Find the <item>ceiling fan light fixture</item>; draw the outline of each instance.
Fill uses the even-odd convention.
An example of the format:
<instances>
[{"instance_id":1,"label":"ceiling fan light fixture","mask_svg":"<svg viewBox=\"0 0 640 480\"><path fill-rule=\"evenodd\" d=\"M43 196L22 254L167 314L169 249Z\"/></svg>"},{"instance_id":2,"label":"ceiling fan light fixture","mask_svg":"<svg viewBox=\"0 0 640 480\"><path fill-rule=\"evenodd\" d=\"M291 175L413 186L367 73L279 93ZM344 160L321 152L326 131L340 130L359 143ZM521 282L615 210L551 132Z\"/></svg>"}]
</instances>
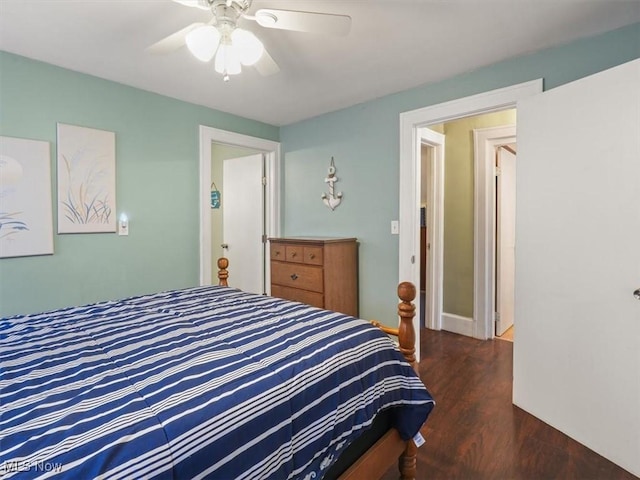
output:
<instances>
[{"instance_id":1,"label":"ceiling fan light fixture","mask_svg":"<svg viewBox=\"0 0 640 480\"><path fill-rule=\"evenodd\" d=\"M241 63L237 49L229 42L223 42L220 45L216 54L214 67L217 72L225 76L238 74L241 73Z\"/></svg>"},{"instance_id":2,"label":"ceiling fan light fixture","mask_svg":"<svg viewBox=\"0 0 640 480\"><path fill-rule=\"evenodd\" d=\"M242 65L249 66L255 64L261 57L264 51L264 46L260 40L251 32L237 27L231 34L231 41L238 54L239 59Z\"/></svg>"},{"instance_id":3,"label":"ceiling fan light fixture","mask_svg":"<svg viewBox=\"0 0 640 480\"><path fill-rule=\"evenodd\" d=\"M210 25L206 25L197 28L188 33L185 38L186 43L189 50L195 57L204 62L208 62L213 58L220 43L221 36L218 30L214 27Z\"/></svg>"}]
</instances>

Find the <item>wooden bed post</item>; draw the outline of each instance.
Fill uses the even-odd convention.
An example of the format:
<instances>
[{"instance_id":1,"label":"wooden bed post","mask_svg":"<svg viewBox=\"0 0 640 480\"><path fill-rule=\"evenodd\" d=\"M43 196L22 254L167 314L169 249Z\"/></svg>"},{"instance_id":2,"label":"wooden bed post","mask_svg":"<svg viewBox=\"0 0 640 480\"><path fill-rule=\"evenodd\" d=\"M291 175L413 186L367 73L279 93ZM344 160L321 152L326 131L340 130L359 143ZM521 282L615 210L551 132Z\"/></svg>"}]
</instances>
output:
<instances>
[{"instance_id":1,"label":"wooden bed post","mask_svg":"<svg viewBox=\"0 0 640 480\"><path fill-rule=\"evenodd\" d=\"M415 355L415 330L413 324L413 319L415 315L415 305L412 303L416 296L416 288L411 282L403 282L398 285L398 296L401 301L398 306L398 314L400 319L400 323L398 331L399 344L400 350L409 364L418 372L417 363Z\"/></svg>"},{"instance_id":2,"label":"wooden bed post","mask_svg":"<svg viewBox=\"0 0 640 480\"><path fill-rule=\"evenodd\" d=\"M413 440L403 441L397 430L391 429L355 463L341 476L339 480L359 480L363 478L378 478L397 460L401 480L414 480L416 476L417 448ZM412 302L416 295L416 288L411 282L404 282L398 285L398 295L400 302L398 306L399 328L393 328L382 325L377 321L371 321L372 324L388 334L399 338L399 349L407 361L417 372L419 367L415 355L415 340L416 336L413 321L415 314L415 307Z\"/></svg>"},{"instance_id":3,"label":"wooden bed post","mask_svg":"<svg viewBox=\"0 0 640 480\"><path fill-rule=\"evenodd\" d=\"M398 296L401 301L398 305L398 314L400 321L399 328L393 328L385 326L374 320L369 323L388 334L398 337L399 343L399 349L407 361L418 374L417 362L415 355L415 330L413 324L413 319L415 315L415 305L411 302L415 299L416 293L416 287L410 282L403 282L398 285L397 291Z\"/></svg>"},{"instance_id":4,"label":"wooden bed post","mask_svg":"<svg viewBox=\"0 0 640 480\"><path fill-rule=\"evenodd\" d=\"M398 314L400 318L400 323L398 331L399 345L399 349L407 361L418 374L418 365L415 355L415 330L413 324L413 319L415 315L415 305L412 303L416 296L416 288L411 282L401 282L398 287L398 296L401 301L398 306ZM404 451L399 458L398 462L398 466L402 480L415 479L417 470L416 466L417 462L417 448L413 440L408 440Z\"/></svg>"},{"instance_id":5,"label":"wooden bed post","mask_svg":"<svg viewBox=\"0 0 640 480\"><path fill-rule=\"evenodd\" d=\"M228 274L227 268L229 263L227 258L222 257L217 260L217 265L219 269L218 274L219 286L228 286L227 280Z\"/></svg>"}]
</instances>

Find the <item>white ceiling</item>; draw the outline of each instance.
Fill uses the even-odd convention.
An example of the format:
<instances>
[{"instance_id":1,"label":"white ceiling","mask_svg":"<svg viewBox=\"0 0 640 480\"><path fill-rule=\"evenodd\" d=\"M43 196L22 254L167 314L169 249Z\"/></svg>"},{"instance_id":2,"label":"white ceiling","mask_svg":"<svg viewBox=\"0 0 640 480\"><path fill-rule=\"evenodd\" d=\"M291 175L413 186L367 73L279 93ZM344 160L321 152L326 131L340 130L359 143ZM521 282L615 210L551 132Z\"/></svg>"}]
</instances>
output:
<instances>
[{"instance_id":1,"label":"white ceiling","mask_svg":"<svg viewBox=\"0 0 640 480\"><path fill-rule=\"evenodd\" d=\"M186 101L275 125L285 125L416 86L440 80L506 59L611 30L640 21L640 0L298 0L254 0L250 13L261 7L342 14L352 16L352 28L348 37L334 37L261 28L249 20L242 20L240 25L257 33L281 69L277 75L262 77L251 67L244 67L243 72L225 83L212 65L199 62L184 48L167 55L149 54L146 47L191 23L210 20L210 13L166 0L0 0L0 49Z\"/></svg>"}]
</instances>

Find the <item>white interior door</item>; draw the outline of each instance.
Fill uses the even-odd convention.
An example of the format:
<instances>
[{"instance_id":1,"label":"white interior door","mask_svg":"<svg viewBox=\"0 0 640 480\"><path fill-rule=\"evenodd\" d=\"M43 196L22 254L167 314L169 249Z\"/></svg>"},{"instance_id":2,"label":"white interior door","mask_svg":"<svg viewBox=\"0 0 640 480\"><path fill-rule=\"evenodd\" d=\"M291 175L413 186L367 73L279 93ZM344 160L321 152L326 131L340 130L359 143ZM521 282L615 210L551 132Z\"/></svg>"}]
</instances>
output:
<instances>
[{"instance_id":1,"label":"white interior door","mask_svg":"<svg viewBox=\"0 0 640 480\"><path fill-rule=\"evenodd\" d=\"M222 204L223 212L223 233L226 256L229 260L229 285L250 292L261 294L265 292L264 285L265 251L263 240L264 226L264 213L263 154L223 160L223 182L224 188Z\"/></svg>"},{"instance_id":2,"label":"white interior door","mask_svg":"<svg viewBox=\"0 0 640 480\"><path fill-rule=\"evenodd\" d=\"M640 61L636 60L522 101L518 104L518 132L516 290L517 337L514 346L514 403L636 475L640 475L640 302L632 293L640 286Z\"/></svg>"},{"instance_id":3,"label":"white interior door","mask_svg":"<svg viewBox=\"0 0 640 480\"><path fill-rule=\"evenodd\" d=\"M500 336L514 324L515 280L515 238L516 208L516 156L511 149L502 146L497 148L496 156L498 170L496 196L496 235L497 239L496 264L496 310L497 314L495 335Z\"/></svg>"}]
</instances>

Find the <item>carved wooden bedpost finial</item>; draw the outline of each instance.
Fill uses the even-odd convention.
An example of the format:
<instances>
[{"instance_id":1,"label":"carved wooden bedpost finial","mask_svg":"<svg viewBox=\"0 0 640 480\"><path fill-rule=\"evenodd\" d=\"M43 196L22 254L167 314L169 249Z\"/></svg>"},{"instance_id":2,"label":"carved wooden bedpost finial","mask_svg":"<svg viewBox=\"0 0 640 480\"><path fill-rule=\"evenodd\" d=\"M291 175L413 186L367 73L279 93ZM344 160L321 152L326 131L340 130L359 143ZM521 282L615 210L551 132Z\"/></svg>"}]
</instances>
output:
<instances>
[{"instance_id":1,"label":"carved wooden bedpost finial","mask_svg":"<svg viewBox=\"0 0 640 480\"><path fill-rule=\"evenodd\" d=\"M400 318L399 333L399 345L401 353L404 355L410 365L417 371L417 364L415 354L415 331L413 325L413 319L415 315L415 307L412 302L416 296L416 288L411 282L401 282L398 287L398 296L401 301L398 306L398 314Z\"/></svg>"},{"instance_id":2,"label":"carved wooden bedpost finial","mask_svg":"<svg viewBox=\"0 0 640 480\"><path fill-rule=\"evenodd\" d=\"M399 333L399 347L401 352L409 364L418 372L417 364L415 354L415 330L413 326L413 319L415 315L415 307L412 302L416 296L416 288L411 282L401 282L398 287L398 296L401 301L398 306L398 314L400 318ZM406 447L403 453L400 457L398 466L402 480L406 480L415 479L417 462L417 448L414 442L411 440L407 442Z\"/></svg>"},{"instance_id":3,"label":"carved wooden bedpost finial","mask_svg":"<svg viewBox=\"0 0 640 480\"><path fill-rule=\"evenodd\" d=\"M227 280L228 274L227 268L229 263L227 258L222 257L217 260L217 265L219 269L218 274L219 286L228 286Z\"/></svg>"}]
</instances>

